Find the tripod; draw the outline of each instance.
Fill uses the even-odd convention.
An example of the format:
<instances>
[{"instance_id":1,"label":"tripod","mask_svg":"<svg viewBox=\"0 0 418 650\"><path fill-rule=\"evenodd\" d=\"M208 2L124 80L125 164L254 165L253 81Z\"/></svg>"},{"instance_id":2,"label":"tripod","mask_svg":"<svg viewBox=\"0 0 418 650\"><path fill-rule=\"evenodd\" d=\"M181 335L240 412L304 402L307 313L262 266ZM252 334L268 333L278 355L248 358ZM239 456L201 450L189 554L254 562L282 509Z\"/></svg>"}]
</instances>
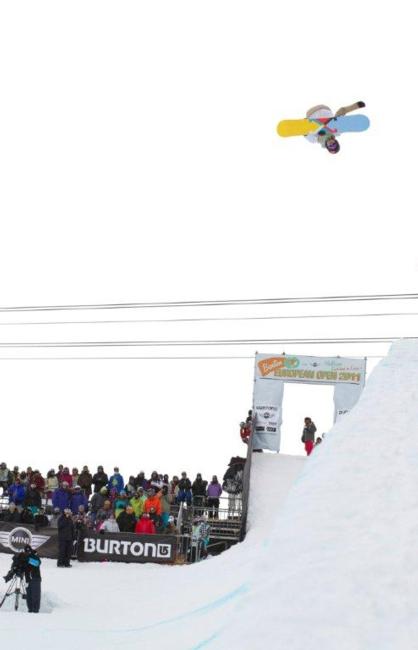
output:
<instances>
[{"instance_id":1,"label":"tripod","mask_svg":"<svg viewBox=\"0 0 418 650\"><path fill-rule=\"evenodd\" d=\"M7 597L15 595L15 600L14 607L15 611L18 610L19 605L20 595L25 601L26 597L26 584L23 574L15 573L5 593L0 601L0 609L7 598Z\"/></svg>"}]
</instances>

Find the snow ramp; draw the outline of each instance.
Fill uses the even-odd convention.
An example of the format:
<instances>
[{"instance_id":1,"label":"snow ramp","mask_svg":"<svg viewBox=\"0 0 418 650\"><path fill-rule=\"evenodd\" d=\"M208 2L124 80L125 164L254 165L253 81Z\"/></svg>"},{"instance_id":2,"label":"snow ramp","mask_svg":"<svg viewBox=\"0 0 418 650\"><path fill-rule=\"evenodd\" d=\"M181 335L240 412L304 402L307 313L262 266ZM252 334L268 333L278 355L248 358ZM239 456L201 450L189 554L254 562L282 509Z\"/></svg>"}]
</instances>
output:
<instances>
[{"instance_id":1,"label":"snow ramp","mask_svg":"<svg viewBox=\"0 0 418 650\"><path fill-rule=\"evenodd\" d=\"M412 650L418 646L418 363L418 342L405 340L394 343L388 356L375 368L356 407L327 434L325 440L308 459L269 454L254 454L246 540L223 554L191 566L120 565L116 564L75 565L70 571L55 568L52 562L43 561L43 589L57 605L49 616L25 617L25 625L17 625L15 612L0 612L4 645L26 643L30 637L32 650L72 649L76 647L134 650L168 646L172 650L265 650ZM3 573L11 558L0 557Z\"/></svg>"}]
</instances>

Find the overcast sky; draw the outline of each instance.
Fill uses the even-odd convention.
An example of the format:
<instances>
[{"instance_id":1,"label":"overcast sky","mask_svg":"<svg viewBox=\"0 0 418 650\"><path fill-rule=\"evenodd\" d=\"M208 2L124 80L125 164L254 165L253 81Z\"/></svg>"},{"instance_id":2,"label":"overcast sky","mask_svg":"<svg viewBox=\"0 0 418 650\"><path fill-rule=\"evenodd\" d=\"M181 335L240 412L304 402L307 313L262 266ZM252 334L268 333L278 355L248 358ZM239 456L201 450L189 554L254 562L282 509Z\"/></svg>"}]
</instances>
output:
<instances>
[{"instance_id":1,"label":"overcast sky","mask_svg":"<svg viewBox=\"0 0 418 650\"><path fill-rule=\"evenodd\" d=\"M416 103L416 26L410 1L371 3L283 3L259 0L125 2L57 1L0 4L0 132L1 306L108 303L410 292L417 288L416 217L416 131L410 129ZM283 352L268 345L227 347L125 348L82 350L0 350L0 356L239 356L243 359L2 361L0 367L2 458L11 465L37 465L44 471L58 464L120 466L125 474L140 471L223 473L228 456L245 452L236 428L251 404L254 351ZM44 341L165 340L415 335L417 316L384 318L53 325L0 325L0 341ZM415 311L414 302L404 303L244 307L0 314L2 323L68 320L123 320ZM340 155L332 156L301 138L280 139L274 130L279 119L303 117L308 107L322 102L334 108L362 99L372 126L367 133L342 135ZM283 451L301 453L300 428L304 415L311 415L322 432L332 424L332 388L285 386ZM286 346L286 352L300 354L381 355L388 345Z\"/></svg>"}]
</instances>

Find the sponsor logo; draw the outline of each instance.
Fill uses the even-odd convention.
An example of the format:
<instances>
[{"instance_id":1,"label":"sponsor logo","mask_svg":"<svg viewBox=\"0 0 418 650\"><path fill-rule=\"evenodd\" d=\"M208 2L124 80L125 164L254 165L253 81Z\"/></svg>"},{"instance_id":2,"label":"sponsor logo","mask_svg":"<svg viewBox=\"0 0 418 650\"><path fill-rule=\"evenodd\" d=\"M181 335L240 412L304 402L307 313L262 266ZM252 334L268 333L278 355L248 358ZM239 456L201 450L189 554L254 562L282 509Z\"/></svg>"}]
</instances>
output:
<instances>
[{"instance_id":1,"label":"sponsor logo","mask_svg":"<svg viewBox=\"0 0 418 650\"><path fill-rule=\"evenodd\" d=\"M299 358L295 357L287 357L284 356L280 357L272 357L265 359L260 360L257 364L260 372L261 376L264 377L270 374L276 374L276 372L284 368L293 369L297 368L300 364Z\"/></svg>"},{"instance_id":2,"label":"sponsor logo","mask_svg":"<svg viewBox=\"0 0 418 650\"><path fill-rule=\"evenodd\" d=\"M152 558L169 560L173 558L174 549L171 544L155 542L145 542L113 539L109 538L92 538L88 537L84 539L84 553L89 554L94 553L110 555L115 555L127 557L131 556L135 557Z\"/></svg>"},{"instance_id":3,"label":"sponsor logo","mask_svg":"<svg viewBox=\"0 0 418 650\"><path fill-rule=\"evenodd\" d=\"M33 549L37 549L50 539L49 536L34 534L27 528L19 526L14 528L10 531L0 531L0 543L6 547L17 553L22 551L26 545L30 545Z\"/></svg>"}]
</instances>

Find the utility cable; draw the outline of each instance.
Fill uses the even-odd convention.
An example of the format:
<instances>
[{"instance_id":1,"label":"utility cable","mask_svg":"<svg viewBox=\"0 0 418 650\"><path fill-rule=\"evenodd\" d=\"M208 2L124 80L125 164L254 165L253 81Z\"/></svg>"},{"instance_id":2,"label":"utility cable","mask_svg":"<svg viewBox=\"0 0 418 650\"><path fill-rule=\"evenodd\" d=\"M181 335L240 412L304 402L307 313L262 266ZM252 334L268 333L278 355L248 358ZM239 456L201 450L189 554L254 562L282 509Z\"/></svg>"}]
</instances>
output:
<instances>
[{"instance_id":1,"label":"utility cable","mask_svg":"<svg viewBox=\"0 0 418 650\"><path fill-rule=\"evenodd\" d=\"M337 314L312 314L290 315L279 315L232 317L182 318L154 319L119 319L97 320L47 321L8 321L0 322L0 326L16 326L27 325L31 326L42 325L69 325L92 324L96 325L109 324L126 324L149 323L173 323L212 322L220 321L224 322L233 321L283 320L292 319L292 320L313 319L344 318L351 318L405 316L418 316L418 312L385 312L381 313Z\"/></svg>"},{"instance_id":2,"label":"utility cable","mask_svg":"<svg viewBox=\"0 0 418 650\"><path fill-rule=\"evenodd\" d=\"M229 306L246 305L281 304L314 303L337 302L366 301L399 300L414 300L418 298L418 293L399 293L395 294L342 295L332 296L306 297L292 297L249 299L217 300L176 301L160 302L142 302L120 303L52 305L34 306L20 306L0 307L0 312L66 311L81 310L102 310L125 309L162 308L193 307Z\"/></svg>"},{"instance_id":3,"label":"utility cable","mask_svg":"<svg viewBox=\"0 0 418 650\"><path fill-rule=\"evenodd\" d=\"M378 343L387 343L399 339L414 340L418 337L399 337L351 337L329 338L300 338L248 339L212 340L156 340L98 341L79 341L57 342L0 342L0 348L82 348L105 347L158 347L165 346L169 347L174 346L217 346L250 345L305 344Z\"/></svg>"}]
</instances>

